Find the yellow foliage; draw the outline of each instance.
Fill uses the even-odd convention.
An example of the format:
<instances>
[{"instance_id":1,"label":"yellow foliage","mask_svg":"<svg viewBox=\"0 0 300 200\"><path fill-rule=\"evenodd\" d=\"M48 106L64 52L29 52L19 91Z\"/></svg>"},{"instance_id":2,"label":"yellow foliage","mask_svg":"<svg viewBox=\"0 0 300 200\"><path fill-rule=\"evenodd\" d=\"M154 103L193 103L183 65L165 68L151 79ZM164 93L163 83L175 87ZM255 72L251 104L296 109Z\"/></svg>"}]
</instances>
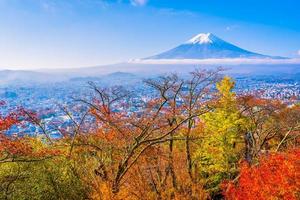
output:
<instances>
[{"instance_id":1,"label":"yellow foliage","mask_svg":"<svg viewBox=\"0 0 300 200\"><path fill-rule=\"evenodd\" d=\"M216 85L218 92L217 96L218 98L216 103L212 111L204 115L201 119L204 125L203 134L204 138L201 143L201 145L195 154L195 158L198 162L201 175L206 178L205 186L213 190L218 190L220 181L224 179L233 176L236 171L235 163L239 160L240 149L237 148L241 136L239 135L244 124L244 120L241 116L237 107L236 96L232 90L235 83L230 77L223 77L225 78Z\"/></svg>"}]
</instances>

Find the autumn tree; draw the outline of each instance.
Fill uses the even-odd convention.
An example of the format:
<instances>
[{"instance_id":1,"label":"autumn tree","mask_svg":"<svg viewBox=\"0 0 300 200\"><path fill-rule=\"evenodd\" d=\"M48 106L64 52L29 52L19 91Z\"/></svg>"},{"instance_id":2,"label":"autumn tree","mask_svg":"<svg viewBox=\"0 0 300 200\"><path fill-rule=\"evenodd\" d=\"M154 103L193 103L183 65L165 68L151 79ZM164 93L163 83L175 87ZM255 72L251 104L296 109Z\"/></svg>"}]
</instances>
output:
<instances>
[{"instance_id":1,"label":"autumn tree","mask_svg":"<svg viewBox=\"0 0 300 200\"><path fill-rule=\"evenodd\" d=\"M244 119L240 115L237 105L236 96L232 90L234 86L234 81L228 77L224 77L224 79L217 84L216 87L218 91L216 100L213 104L213 110L205 115L200 119L203 124L203 133L200 132L204 138L201 140L199 148L195 151L195 156L199 165L200 175L204 180L206 188L210 191L213 196L218 194L219 190L219 185L223 179L230 179L235 177L237 173L237 169L236 164L240 158L241 144L240 146L244 123Z\"/></svg>"},{"instance_id":2,"label":"autumn tree","mask_svg":"<svg viewBox=\"0 0 300 200\"><path fill-rule=\"evenodd\" d=\"M298 149L294 149L287 152L274 153L267 155L262 156L259 160L259 164L251 166L246 162L242 162L240 170L240 174L237 182L232 181L228 182L223 185L223 191L226 199L231 200L242 200L246 199L251 200L268 200L275 199L292 200L296 200L300 198L300 162L299 164L300 150Z\"/></svg>"},{"instance_id":3,"label":"autumn tree","mask_svg":"<svg viewBox=\"0 0 300 200\"><path fill-rule=\"evenodd\" d=\"M104 182L106 182L114 195L120 195L120 190L122 185L128 185L128 180L130 173L142 160L146 160L148 154L151 158L155 152L165 152L160 156L163 157L166 153L166 158L162 165L157 165L148 161L148 171L158 167L161 172L161 181L152 179L148 181L153 185L157 185L150 190L156 190L156 195L168 191L165 189L166 183L171 189L170 195L173 199L176 192L181 190L182 186L178 181L178 173L174 167L175 143L179 143L179 141L187 141L185 146L187 159L185 166L189 174L191 171L191 150L189 144L194 138L191 137L190 132L197 117L209 111L205 103L218 76L218 72L197 71L191 74L192 80L184 80L175 75L164 76L159 78L145 81L146 85L156 93L153 98L137 108L133 105L128 106L125 102L131 102L127 92L118 87L107 89L100 88L92 83L90 85L96 93L95 98L91 100L81 98L81 102L90 107L90 112L96 119L98 128L95 133L91 135L92 140L87 141L84 135L79 135L73 144L78 148L87 147L94 150L94 159L98 160L98 165L95 170L96 175ZM158 171L149 171L149 173L155 173ZM138 110L134 113L132 109Z\"/></svg>"},{"instance_id":4,"label":"autumn tree","mask_svg":"<svg viewBox=\"0 0 300 200\"><path fill-rule=\"evenodd\" d=\"M212 109L208 106L208 102L212 100L209 98L212 94L212 90L214 86L220 77L219 73L223 70L221 68L214 71L206 71L196 70L193 72L191 72L191 77L187 80L186 80L184 85L187 92L180 93L180 96L183 101L183 109L187 111L185 113L188 117L194 115L194 113L201 111L202 115L208 112ZM197 174L194 159L193 161L191 142L194 136L192 137L193 128L195 127L196 123L196 119L190 118L188 121L185 133L184 132L185 140L185 148L187 163L187 169L191 182L197 182ZM200 115L197 116L200 117Z\"/></svg>"},{"instance_id":5,"label":"autumn tree","mask_svg":"<svg viewBox=\"0 0 300 200\"><path fill-rule=\"evenodd\" d=\"M36 123L39 121L33 113L19 108L17 111L10 114L5 117L0 117L1 130L0 131L0 199L86 199L88 196L88 187L84 186L79 176L74 170L74 163L65 155L65 145L61 141L57 142L51 142L39 137L33 138L22 134L16 133L12 135L6 135L6 131L14 125L21 126L23 122Z\"/></svg>"},{"instance_id":6,"label":"autumn tree","mask_svg":"<svg viewBox=\"0 0 300 200\"><path fill-rule=\"evenodd\" d=\"M245 152L244 157L247 162L251 163L255 163L260 154L262 154L274 151L278 151L289 143L296 142L299 135L299 125L300 119L298 106L290 106L278 100L273 100L263 99L258 97L252 96L243 96L238 98L239 104L239 108L241 112L241 115L247 119L246 130L244 133Z\"/></svg>"}]
</instances>

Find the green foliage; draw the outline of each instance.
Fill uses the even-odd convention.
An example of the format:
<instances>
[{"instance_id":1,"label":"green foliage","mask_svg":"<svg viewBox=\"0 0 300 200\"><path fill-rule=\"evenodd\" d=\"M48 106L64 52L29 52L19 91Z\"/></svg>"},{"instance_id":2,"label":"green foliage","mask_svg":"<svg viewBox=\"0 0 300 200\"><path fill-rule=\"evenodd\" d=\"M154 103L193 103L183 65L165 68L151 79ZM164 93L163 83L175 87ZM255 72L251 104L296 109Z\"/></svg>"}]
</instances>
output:
<instances>
[{"instance_id":1,"label":"green foliage","mask_svg":"<svg viewBox=\"0 0 300 200\"><path fill-rule=\"evenodd\" d=\"M237 105L235 93L231 91L235 85L231 78L225 77L222 81L217 84L217 89L218 91L216 103L212 112L205 114L201 120L204 124L203 136L204 138L201 143L200 147L196 150L195 157L198 162L200 173L205 180L205 186L213 192L219 191L219 185L222 180L232 177L236 174L236 164L240 157L239 148L238 148L241 137L239 134L243 126L244 122L240 115Z\"/></svg>"},{"instance_id":2,"label":"green foliage","mask_svg":"<svg viewBox=\"0 0 300 200\"><path fill-rule=\"evenodd\" d=\"M89 190L88 186L83 183L73 166L74 164L68 158L63 155L39 159L32 158L27 160L15 162L11 161L0 164L0 199L32 200L37 199L49 200L66 199L87 199ZM38 141L37 148L41 148L41 144Z\"/></svg>"}]
</instances>

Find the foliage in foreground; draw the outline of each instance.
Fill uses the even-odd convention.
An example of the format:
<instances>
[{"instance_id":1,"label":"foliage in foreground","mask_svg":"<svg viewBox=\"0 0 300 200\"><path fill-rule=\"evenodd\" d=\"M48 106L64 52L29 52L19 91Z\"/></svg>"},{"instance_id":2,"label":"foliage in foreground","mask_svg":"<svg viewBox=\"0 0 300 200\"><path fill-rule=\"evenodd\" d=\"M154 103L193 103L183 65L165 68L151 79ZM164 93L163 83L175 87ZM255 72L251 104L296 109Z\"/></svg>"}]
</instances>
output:
<instances>
[{"instance_id":1,"label":"foliage in foreground","mask_svg":"<svg viewBox=\"0 0 300 200\"><path fill-rule=\"evenodd\" d=\"M300 156L300 149L296 149L285 153L280 153L272 154L267 156L263 156L260 160L259 164L252 166L245 162L241 164L240 170L240 174L238 179L238 183L230 182L224 185L224 193L226 198L229 199L243 200L246 199L269 200L273 199L292 200L296 200L300 198L300 164L299 160Z\"/></svg>"},{"instance_id":2,"label":"foliage in foreground","mask_svg":"<svg viewBox=\"0 0 300 200\"><path fill-rule=\"evenodd\" d=\"M218 72L194 71L188 80L184 80L172 75L144 82L156 92L156 96L140 105L135 105L126 92L119 88L103 89L90 84L95 93L95 98L80 99L83 106L72 111L62 108L73 123L72 127L66 130L59 130L62 136L60 140L54 140L49 136L43 123L35 113L22 109L0 118L0 199L150 199L241 199L299 199L299 135L300 107L296 105L291 106L276 100L267 100L252 96L238 96L233 92L234 82L231 78L225 77L220 81ZM20 132L13 136L6 136L4 132L14 125L25 125L29 123L37 125L43 137L24 137ZM87 117L95 119L93 126L89 129L85 121ZM80 115L81 119L75 119L72 112ZM132 111L132 107L137 107L136 111Z\"/></svg>"}]
</instances>

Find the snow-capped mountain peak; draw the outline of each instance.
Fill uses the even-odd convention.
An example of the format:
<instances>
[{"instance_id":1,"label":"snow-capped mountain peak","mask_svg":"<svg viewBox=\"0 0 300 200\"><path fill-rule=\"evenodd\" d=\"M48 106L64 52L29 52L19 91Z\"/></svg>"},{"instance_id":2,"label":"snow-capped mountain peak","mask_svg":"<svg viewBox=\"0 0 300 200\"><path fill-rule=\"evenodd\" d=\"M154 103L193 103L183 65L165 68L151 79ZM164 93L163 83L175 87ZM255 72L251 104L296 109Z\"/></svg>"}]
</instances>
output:
<instances>
[{"instance_id":1,"label":"snow-capped mountain peak","mask_svg":"<svg viewBox=\"0 0 300 200\"><path fill-rule=\"evenodd\" d=\"M253 52L246 50L227 42L211 33L201 33L184 43L172 49L156 55L144 59L208 59L241 58L251 58L255 59L260 58L273 58L277 59L283 57L277 57L265 55Z\"/></svg>"},{"instance_id":2,"label":"snow-capped mountain peak","mask_svg":"<svg viewBox=\"0 0 300 200\"><path fill-rule=\"evenodd\" d=\"M188 41L187 43L198 44L196 43L201 44L213 43L213 42L211 38L212 33L211 35L211 33L201 33L197 35L189 40Z\"/></svg>"}]
</instances>

